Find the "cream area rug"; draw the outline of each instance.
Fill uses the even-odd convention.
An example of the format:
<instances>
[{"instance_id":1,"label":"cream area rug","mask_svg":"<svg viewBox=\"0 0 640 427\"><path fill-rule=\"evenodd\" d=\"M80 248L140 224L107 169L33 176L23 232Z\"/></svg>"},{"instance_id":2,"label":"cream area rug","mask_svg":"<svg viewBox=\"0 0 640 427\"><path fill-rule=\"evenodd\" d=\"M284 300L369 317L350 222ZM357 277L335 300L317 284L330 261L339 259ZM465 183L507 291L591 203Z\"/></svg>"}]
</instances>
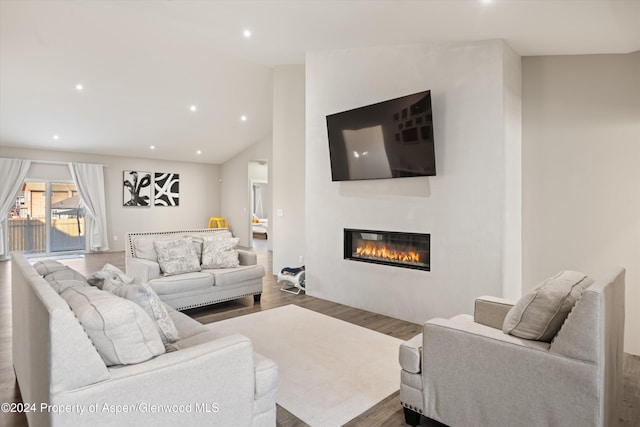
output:
<instances>
[{"instance_id":1,"label":"cream area rug","mask_svg":"<svg viewBox=\"0 0 640 427\"><path fill-rule=\"evenodd\" d=\"M279 371L278 404L312 427L338 427L356 417L399 389L400 379L400 369L398 355L401 340L294 305L288 305L206 325L211 329L224 334L239 333L250 338L256 351L277 362Z\"/></svg>"}]
</instances>

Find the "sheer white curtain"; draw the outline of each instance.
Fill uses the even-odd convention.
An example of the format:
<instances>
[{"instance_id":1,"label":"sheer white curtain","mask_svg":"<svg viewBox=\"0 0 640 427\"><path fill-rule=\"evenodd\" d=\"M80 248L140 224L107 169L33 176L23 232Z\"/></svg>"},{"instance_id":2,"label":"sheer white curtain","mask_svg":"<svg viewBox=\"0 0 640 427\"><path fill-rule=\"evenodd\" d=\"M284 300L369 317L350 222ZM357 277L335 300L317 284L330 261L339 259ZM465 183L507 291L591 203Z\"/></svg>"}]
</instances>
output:
<instances>
[{"instance_id":1,"label":"sheer white curtain","mask_svg":"<svg viewBox=\"0 0 640 427\"><path fill-rule=\"evenodd\" d=\"M24 181L32 161L27 160L0 158L0 225L6 217L10 207L15 201L15 197L21 185ZM6 255L6 250L4 246L5 240L2 227L0 226L0 255Z\"/></svg>"},{"instance_id":2,"label":"sheer white curtain","mask_svg":"<svg viewBox=\"0 0 640 427\"><path fill-rule=\"evenodd\" d=\"M87 215L91 221L90 226L85 229L89 231L88 236L89 249L92 250L108 251L109 247L106 220L106 206L103 165L98 165L79 163L69 163L71 174L85 208Z\"/></svg>"}]
</instances>

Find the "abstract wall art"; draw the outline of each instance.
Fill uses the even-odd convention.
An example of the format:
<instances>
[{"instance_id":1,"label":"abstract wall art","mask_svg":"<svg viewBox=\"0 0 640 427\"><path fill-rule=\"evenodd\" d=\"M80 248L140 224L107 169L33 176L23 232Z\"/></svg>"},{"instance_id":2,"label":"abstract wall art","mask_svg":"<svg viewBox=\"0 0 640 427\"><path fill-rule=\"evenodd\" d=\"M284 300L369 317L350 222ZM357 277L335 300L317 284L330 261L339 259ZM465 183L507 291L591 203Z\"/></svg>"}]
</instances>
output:
<instances>
[{"instance_id":1,"label":"abstract wall art","mask_svg":"<svg viewBox=\"0 0 640 427\"><path fill-rule=\"evenodd\" d=\"M147 207L151 206L151 172L146 172L125 170L123 173L123 206L132 207L130 206Z\"/></svg>"},{"instance_id":2,"label":"abstract wall art","mask_svg":"<svg viewBox=\"0 0 640 427\"><path fill-rule=\"evenodd\" d=\"M155 206L179 206L179 174L169 173L157 173L156 171L154 182L155 195L154 202Z\"/></svg>"}]
</instances>

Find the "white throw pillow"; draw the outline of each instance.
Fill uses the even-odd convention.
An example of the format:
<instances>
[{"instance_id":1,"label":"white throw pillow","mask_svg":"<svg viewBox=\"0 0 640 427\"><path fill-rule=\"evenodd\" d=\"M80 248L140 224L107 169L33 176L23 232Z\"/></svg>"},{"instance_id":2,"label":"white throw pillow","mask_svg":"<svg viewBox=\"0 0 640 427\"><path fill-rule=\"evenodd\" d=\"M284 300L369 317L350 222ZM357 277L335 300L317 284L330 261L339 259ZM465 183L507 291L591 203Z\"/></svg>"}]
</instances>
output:
<instances>
[{"instance_id":1,"label":"white throw pillow","mask_svg":"<svg viewBox=\"0 0 640 427\"><path fill-rule=\"evenodd\" d=\"M200 271L200 261L194 248L192 239L190 237L180 238L181 239L155 241L154 246L158 256L158 262L161 272L166 276L181 274L192 272Z\"/></svg>"},{"instance_id":2,"label":"white throw pillow","mask_svg":"<svg viewBox=\"0 0 640 427\"><path fill-rule=\"evenodd\" d=\"M206 269L221 268L231 268L239 266L239 260L238 251L234 249L239 242L239 238L219 237L205 239L203 243L202 260L202 268Z\"/></svg>"},{"instance_id":3,"label":"white throw pillow","mask_svg":"<svg viewBox=\"0 0 640 427\"><path fill-rule=\"evenodd\" d=\"M592 284L593 280L582 273L571 271L564 271L542 282L530 292L522 297L511 309L505 318L502 332L525 339L549 342L553 339L560 329L569 313L584 290Z\"/></svg>"},{"instance_id":4,"label":"white throw pillow","mask_svg":"<svg viewBox=\"0 0 640 427\"><path fill-rule=\"evenodd\" d=\"M164 353L165 349L160 336L153 321L145 311L135 303L94 287L73 287L65 289L60 295L69 305L89 336L97 350L107 366L133 364L143 362Z\"/></svg>"},{"instance_id":5,"label":"white throw pillow","mask_svg":"<svg viewBox=\"0 0 640 427\"><path fill-rule=\"evenodd\" d=\"M179 334L173 321L155 291L148 284L131 284L113 289L112 293L118 296L134 302L144 309L147 314L154 320L158 331L167 351L171 351L179 348L175 343L180 340Z\"/></svg>"},{"instance_id":6,"label":"white throw pillow","mask_svg":"<svg viewBox=\"0 0 640 427\"><path fill-rule=\"evenodd\" d=\"M133 283L134 278L128 276L120 269L112 265L107 263L102 270L94 273L87 278L87 282L91 285L96 287L102 290L111 291L115 288Z\"/></svg>"}]
</instances>

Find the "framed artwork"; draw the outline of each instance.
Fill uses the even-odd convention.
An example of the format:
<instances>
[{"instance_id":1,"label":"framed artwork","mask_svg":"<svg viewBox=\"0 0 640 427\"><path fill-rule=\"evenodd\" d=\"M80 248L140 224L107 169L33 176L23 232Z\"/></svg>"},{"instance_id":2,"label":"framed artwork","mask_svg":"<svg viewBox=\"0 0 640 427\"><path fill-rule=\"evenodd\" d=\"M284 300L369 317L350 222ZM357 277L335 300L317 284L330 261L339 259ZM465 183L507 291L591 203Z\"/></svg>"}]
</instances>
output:
<instances>
[{"instance_id":1,"label":"framed artwork","mask_svg":"<svg viewBox=\"0 0 640 427\"><path fill-rule=\"evenodd\" d=\"M134 206L149 207L151 204L151 172L132 171L126 170L123 173L123 206Z\"/></svg>"},{"instance_id":2,"label":"framed artwork","mask_svg":"<svg viewBox=\"0 0 640 427\"><path fill-rule=\"evenodd\" d=\"M179 206L179 174L167 173L157 173L156 171L154 178L154 206Z\"/></svg>"}]
</instances>

